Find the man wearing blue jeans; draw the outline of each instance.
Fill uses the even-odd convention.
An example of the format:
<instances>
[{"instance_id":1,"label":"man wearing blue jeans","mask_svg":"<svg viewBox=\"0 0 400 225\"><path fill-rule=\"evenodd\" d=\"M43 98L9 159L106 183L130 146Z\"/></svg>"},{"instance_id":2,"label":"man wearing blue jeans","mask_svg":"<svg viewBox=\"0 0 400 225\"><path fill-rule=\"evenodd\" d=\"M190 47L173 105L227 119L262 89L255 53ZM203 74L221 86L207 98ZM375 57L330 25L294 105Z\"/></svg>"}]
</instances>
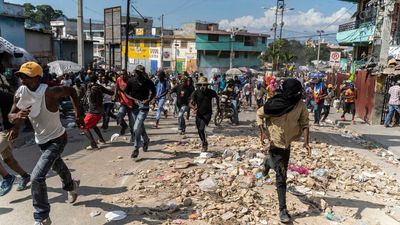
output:
<instances>
[{"instance_id":1,"label":"man wearing blue jeans","mask_svg":"<svg viewBox=\"0 0 400 225\"><path fill-rule=\"evenodd\" d=\"M166 79L166 75L164 71L159 71L158 76L159 79L157 80L155 85L156 87L156 95L155 99L157 102L157 106L156 121L155 128L158 128L159 124L159 121L161 117L161 113L164 112L165 116L167 116L167 111L164 110L164 105L166 100L166 96L169 90L169 85L167 80Z\"/></svg>"},{"instance_id":2,"label":"man wearing blue jeans","mask_svg":"<svg viewBox=\"0 0 400 225\"><path fill-rule=\"evenodd\" d=\"M79 181L72 179L71 173L61 157L61 155L67 142L67 135L65 129L62 125L60 119L60 113L58 107L61 98L71 97L75 113L76 122L79 127L83 127L84 123L79 108L79 103L76 91L71 87L49 87L45 84L41 84L40 80L43 75L43 70L36 62L27 62L21 66L20 70L16 74L21 80L22 86L16 91L12 108L9 117L10 122L16 125L10 131L8 137L9 141L13 140L18 137L19 127L28 118L31 122L35 131L35 141L39 146L42 153L32 172L31 179L31 188L34 212L35 225L51 225L50 215L50 206L48 199L46 180L46 176L50 169L56 172L61 179L63 190L68 191L69 203L74 203L77 199L77 190L79 186Z\"/></svg>"},{"instance_id":3,"label":"man wearing blue jeans","mask_svg":"<svg viewBox=\"0 0 400 225\"><path fill-rule=\"evenodd\" d=\"M396 84L389 89L388 93L390 96L390 98L388 104L388 113L385 119L384 126L385 128L389 127L389 125L391 121L395 110L399 113L397 114L400 115L400 79Z\"/></svg>"},{"instance_id":4,"label":"man wearing blue jeans","mask_svg":"<svg viewBox=\"0 0 400 225\"><path fill-rule=\"evenodd\" d=\"M178 123L178 129L180 134L184 136L186 129L185 117L185 113L189 110L189 104L190 98L193 92L194 92L194 88L191 82L188 78L184 78L183 83L175 87L171 90L171 93L176 93L177 97L177 107L179 108Z\"/></svg>"},{"instance_id":5,"label":"man wearing blue jeans","mask_svg":"<svg viewBox=\"0 0 400 225\"><path fill-rule=\"evenodd\" d=\"M145 129L144 122L148 114L149 110L149 104L155 97L156 93L156 89L154 84L148 77L145 71L144 66L138 65L135 69L135 73L133 77L129 79L126 88L123 90L127 97L132 100L133 104L132 111L133 138L134 146L134 150L130 158L137 158L139 154L139 149L141 145L141 140L143 137L143 150L145 153L148 149L150 141L147 134Z\"/></svg>"}]
</instances>

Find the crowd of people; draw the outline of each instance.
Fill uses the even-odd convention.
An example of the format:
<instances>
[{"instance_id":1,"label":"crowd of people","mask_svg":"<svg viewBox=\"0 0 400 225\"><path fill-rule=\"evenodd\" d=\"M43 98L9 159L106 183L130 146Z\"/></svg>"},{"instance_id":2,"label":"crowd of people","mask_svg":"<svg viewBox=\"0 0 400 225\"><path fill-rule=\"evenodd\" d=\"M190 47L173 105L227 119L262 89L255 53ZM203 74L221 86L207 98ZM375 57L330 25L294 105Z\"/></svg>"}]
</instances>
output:
<instances>
[{"instance_id":1,"label":"crowd of people","mask_svg":"<svg viewBox=\"0 0 400 225\"><path fill-rule=\"evenodd\" d=\"M343 108L343 120L346 113L351 113L354 122L356 91L353 83L347 81L337 88L320 78L309 79L303 84L300 79L287 78L283 79L267 74L261 81L251 76L229 78L225 75L219 76L213 75L209 81L203 74L191 74L185 73L178 76L172 76L161 70L154 76L149 76L142 65L138 65L131 73L125 70L115 72L95 71L90 70L76 74L65 74L62 78L54 79L37 63L27 62L14 75L20 79L20 86L14 89L3 80L0 91L2 102L1 108L3 117L2 123L4 128L0 136L0 151L2 160L21 177L16 191L25 190L30 181L33 203L35 224L52 224L49 216L50 208L47 196L46 176L51 168L61 177L63 190L68 191L69 203L74 203L77 198L80 181L72 178L70 171L61 156L68 139L66 131L61 122L60 103L69 99L72 104L76 125L87 138L89 143L87 150L97 150L106 142L102 133L109 129L110 119L115 119L119 128L118 135L125 135L128 127L133 148L131 158L138 158L140 148L144 152L148 151L151 141L146 129L145 123L151 109L155 111L155 129L160 128L160 121L170 113L176 117L179 134L184 135L187 129L186 122L192 115L195 119L195 125L202 144L202 152L208 152L208 142L205 130L212 119L212 114L220 111L220 95L228 96L233 112L232 125L240 125L239 114L244 104L250 111L257 110L256 118L260 133L261 144L269 143L269 154L265 164L264 174L268 174L269 168L276 171L277 188L281 222L290 222L290 217L286 205L286 176L290 153L290 144L304 134L304 146L311 156L311 150L308 144L309 136L309 112L314 113L314 124L318 125L326 120L336 100ZM30 174L21 167L13 156L11 142L17 138L21 127L28 121L33 125L35 141L43 153ZM3 178L0 188L0 196L7 194L11 189L16 177L7 172L0 164L0 174ZM98 136L98 142L93 135L92 130ZM101 120L103 126L97 127Z\"/></svg>"}]
</instances>

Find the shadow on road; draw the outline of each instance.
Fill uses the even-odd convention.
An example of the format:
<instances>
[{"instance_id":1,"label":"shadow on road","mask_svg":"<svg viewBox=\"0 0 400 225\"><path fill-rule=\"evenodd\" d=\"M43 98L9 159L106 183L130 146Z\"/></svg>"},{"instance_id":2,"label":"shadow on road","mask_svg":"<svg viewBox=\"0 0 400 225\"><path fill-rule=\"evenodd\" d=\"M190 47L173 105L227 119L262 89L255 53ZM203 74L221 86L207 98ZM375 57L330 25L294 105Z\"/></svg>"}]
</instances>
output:
<instances>
[{"instance_id":1,"label":"shadow on road","mask_svg":"<svg viewBox=\"0 0 400 225\"><path fill-rule=\"evenodd\" d=\"M0 208L0 215L9 213L10 212L14 210L11 208Z\"/></svg>"}]
</instances>

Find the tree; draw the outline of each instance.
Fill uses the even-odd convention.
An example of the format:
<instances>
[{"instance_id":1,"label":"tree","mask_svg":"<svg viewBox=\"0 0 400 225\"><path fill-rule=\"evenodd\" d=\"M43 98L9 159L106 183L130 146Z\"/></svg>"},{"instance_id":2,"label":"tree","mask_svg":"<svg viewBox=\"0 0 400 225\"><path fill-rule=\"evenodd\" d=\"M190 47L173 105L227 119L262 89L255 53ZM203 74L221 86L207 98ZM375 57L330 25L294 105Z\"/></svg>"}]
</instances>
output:
<instances>
[{"instance_id":1,"label":"tree","mask_svg":"<svg viewBox=\"0 0 400 225\"><path fill-rule=\"evenodd\" d=\"M64 16L63 12L60 10L54 10L51 6L47 5L39 5L35 6L29 3L26 3L23 5L25 9L25 15L28 19L27 21L29 25L33 26L34 25L39 24L43 25L46 29L51 29L50 22L50 21L58 19L60 17Z\"/></svg>"}]
</instances>

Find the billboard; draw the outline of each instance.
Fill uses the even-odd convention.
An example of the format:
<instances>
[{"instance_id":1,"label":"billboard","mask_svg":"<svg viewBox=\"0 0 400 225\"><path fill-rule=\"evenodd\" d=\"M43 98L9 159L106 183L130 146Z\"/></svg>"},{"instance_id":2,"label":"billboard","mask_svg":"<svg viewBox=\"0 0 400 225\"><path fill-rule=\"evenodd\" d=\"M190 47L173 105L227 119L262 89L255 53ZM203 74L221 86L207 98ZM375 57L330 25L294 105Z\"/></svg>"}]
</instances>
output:
<instances>
[{"instance_id":1,"label":"billboard","mask_svg":"<svg viewBox=\"0 0 400 225\"><path fill-rule=\"evenodd\" d=\"M121 57L121 44L122 40L121 31L121 5L116 7L108 8L104 9L104 27L105 31L104 35L105 53L105 57L108 68L113 67L120 68L122 64Z\"/></svg>"}]
</instances>

